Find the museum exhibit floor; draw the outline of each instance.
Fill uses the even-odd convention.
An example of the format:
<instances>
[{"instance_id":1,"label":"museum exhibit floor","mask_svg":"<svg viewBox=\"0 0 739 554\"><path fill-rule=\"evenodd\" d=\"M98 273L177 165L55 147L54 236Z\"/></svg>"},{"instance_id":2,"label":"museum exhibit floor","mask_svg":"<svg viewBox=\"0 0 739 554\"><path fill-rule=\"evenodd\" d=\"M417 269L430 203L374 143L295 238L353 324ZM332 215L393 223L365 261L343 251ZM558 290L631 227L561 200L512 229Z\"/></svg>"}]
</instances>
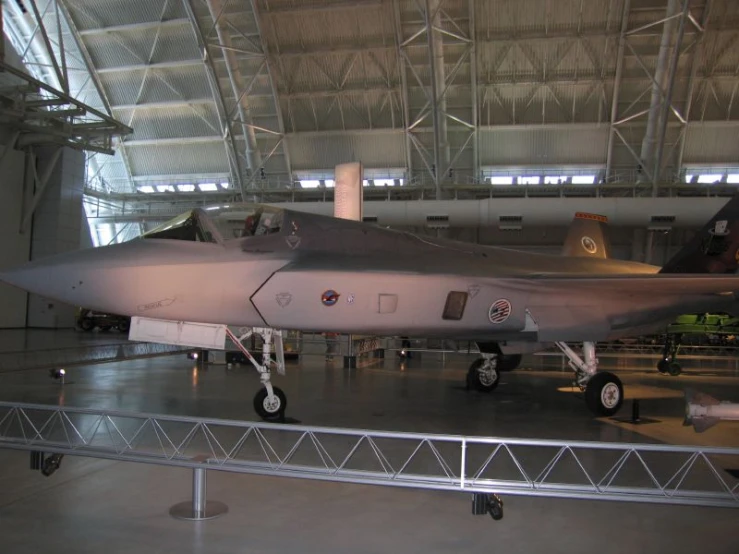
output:
<instances>
[{"instance_id":1,"label":"museum exhibit floor","mask_svg":"<svg viewBox=\"0 0 739 554\"><path fill-rule=\"evenodd\" d=\"M470 515L470 494L410 490L209 472L208 497L228 504L229 512L215 521L181 522L168 515L170 505L190 498L191 470L65 456L60 469L49 478L29 469L28 452L0 450L0 552L158 552L252 552L256 553L319 552L527 552L692 552L710 547L711 552L739 552L739 510L503 496L506 517L500 521ZM641 415L656 421L641 426L592 416L557 359L525 358L520 370L504 374L497 390L491 394L465 391L464 372L475 356L418 354L402 364L393 354L375 365L350 371L315 354L288 363L287 375L274 380L288 395L288 416L306 425L474 435L604 441L739 446L739 423L722 423L700 435L682 424L685 386L700 390L723 400L739 401L739 379L732 361L716 362L716 372L705 364L679 377L664 377L645 365L632 365L625 359L614 365L624 383L627 400L620 416L629 416L632 399L639 398ZM0 400L231 419L253 420L252 398L260 385L255 371L246 366L211 365L199 370L183 353L171 356L70 368L64 385L50 378L47 370L0 371ZM43 339L2 338L0 344L44 344ZM84 340L108 340L94 335Z\"/></svg>"}]
</instances>

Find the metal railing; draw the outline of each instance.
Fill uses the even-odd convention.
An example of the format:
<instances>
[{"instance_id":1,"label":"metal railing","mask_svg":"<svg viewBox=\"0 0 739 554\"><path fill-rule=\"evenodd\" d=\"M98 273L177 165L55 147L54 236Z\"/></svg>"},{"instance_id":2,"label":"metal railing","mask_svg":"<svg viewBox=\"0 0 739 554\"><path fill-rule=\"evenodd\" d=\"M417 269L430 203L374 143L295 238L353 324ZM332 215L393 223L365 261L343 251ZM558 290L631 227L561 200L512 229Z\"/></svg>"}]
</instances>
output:
<instances>
[{"instance_id":1,"label":"metal railing","mask_svg":"<svg viewBox=\"0 0 739 554\"><path fill-rule=\"evenodd\" d=\"M739 448L725 448L463 436L312 427L214 419L0 402L0 447L192 468L352 483L478 493L502 493L527 496L609 500L739 508L739 480L725 470L739 467Z\"/></svg>"}]
</instances>

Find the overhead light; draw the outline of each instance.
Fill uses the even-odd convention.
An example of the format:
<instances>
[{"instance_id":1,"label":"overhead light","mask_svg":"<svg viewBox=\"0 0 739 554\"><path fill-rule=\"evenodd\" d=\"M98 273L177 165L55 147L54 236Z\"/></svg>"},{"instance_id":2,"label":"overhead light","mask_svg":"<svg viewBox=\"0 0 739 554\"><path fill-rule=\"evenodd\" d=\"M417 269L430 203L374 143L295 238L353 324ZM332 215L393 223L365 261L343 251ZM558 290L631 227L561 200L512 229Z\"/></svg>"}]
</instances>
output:
<instances>
[{"instance_id":1,"label":"overhead light","mask_svg":"<svg viewBox=\"0 0 739 554\"><path fill-rule=\"evenodd\" d=\"M147 186L139 186L137 190L142 193L154 193L155 191L154 187L146 185Z\"/></svg>"},{"instance_id":2,"label":"overhead light","mask_svg":"<svg viewBox=\"0 0 739 554\"><path fill-rule=\"evenodd\" d=\"M195 191L195 187L196 188L194 184L181 184L176 186L180 192L191 192Z\"/></svg>"},{"instance_id":3,"label":"overhead light","mask_svg":"<svg viewBox=\"0 0 739 554\"><path fill-rule=\"evenodd\" d=\"M202 183L198 185L200 191L205 192L213 192L218 190L217 184L213 183Z\"/></svg>"},{"instance_id":4,"label":"overhead light","mask_svg":"<svg viewBox=\"0 0 739 554\"><path fill-rule=\"evenodd\" d=\"M174 186L172 185L157 185L156 187L157 191L161 193L168 192L175 192Z\"/></svg>"}]
</instances>

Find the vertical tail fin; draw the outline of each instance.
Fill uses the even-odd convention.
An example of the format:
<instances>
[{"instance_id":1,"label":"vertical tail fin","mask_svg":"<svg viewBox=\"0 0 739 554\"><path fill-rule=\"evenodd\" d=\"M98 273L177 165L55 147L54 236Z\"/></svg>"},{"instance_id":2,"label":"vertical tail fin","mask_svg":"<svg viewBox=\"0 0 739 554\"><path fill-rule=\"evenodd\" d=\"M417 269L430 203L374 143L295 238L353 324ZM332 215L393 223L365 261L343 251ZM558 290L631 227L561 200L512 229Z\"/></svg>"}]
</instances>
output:
<instances>
[{"instance_id":1,"label":"vertical tail fin","mask_svg":"<svg viewBox=\"0 0 739 554\"><path fill-rule=\"evenodd\" d=\"M577 212L571 224L562 251L562 256L600 258L610 258L611 250L606 231L607 217L600 215Z\"/></svg>"},{"instance_id":2,"label":"vertical tail fin","mask_svg":"<svg viewBox=\"0 0 739 554\"><path fill-rule=\"evenodd\" d=\"M661 269L659 273L735 273L739 267L739 195L736 195L672 258Z\"/></svg>"}]
</instances>

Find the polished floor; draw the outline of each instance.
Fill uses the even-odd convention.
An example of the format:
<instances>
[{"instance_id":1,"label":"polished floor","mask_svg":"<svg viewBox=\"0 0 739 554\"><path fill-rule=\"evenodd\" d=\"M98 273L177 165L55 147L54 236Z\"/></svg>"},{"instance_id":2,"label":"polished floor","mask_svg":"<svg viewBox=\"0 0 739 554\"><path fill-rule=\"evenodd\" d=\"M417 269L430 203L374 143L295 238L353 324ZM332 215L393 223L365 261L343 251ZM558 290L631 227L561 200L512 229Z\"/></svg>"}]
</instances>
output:
<instances>
[{"instance_id":1,"label":"polished floor","mask_svg":"<svg viewBox=\"0 0 739 554\"><path fill-rule=\"evenodd\" d=\"M711 552L739 553L739 511L733 510L506 497L503 521L471 516L469 495L302 481L211 472L207 496L227 504L230 512L217 520L195 523L174 520L167 514L170 505L189 498L191 473L186 470L67 457L58 472L47 478L28 469L28 453L0 451L0 552L182 552L300 553L305 552L533 552L692 552L709 548ZM661 376L651 370L621 364L628 399L639 398L642 415L658 422L639 426L590 416L579 393L570 387L571 375L554 365L544 367L534 358L525 360L521 370L505 374L499 388L491 395L467 392L462 385L470 356L428 354L400 363L394 356L372 367L349 371L313 355L288 364L288 376L275 379L289 397L288 415L304 424L447 433L548 438L739 446L739 424L726 422L700 435L682 425L684 387L689 386L727 400L739 401L739 381L730 370L709 375L694 371L677 378ZM65 386L50 379L47 371L0 372L0 400L253 420L252 397L259 387L255 372L246 367L217 365L198 371L184 355L71 368Z\"/></svg>"}]
</instances>

